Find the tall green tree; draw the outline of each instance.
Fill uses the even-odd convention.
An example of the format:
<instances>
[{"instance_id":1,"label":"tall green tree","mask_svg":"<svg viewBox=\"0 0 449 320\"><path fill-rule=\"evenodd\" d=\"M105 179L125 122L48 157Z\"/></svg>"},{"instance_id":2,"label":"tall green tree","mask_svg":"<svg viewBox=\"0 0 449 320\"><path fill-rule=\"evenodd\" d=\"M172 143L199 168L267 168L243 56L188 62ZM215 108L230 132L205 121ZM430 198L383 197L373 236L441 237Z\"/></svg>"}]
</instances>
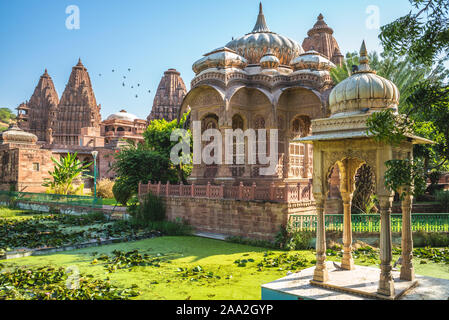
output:
<instances>
[{"instance_id":1,"label":"tall green tree","mask_svg":"<svg viewBox=\"0 0 449 320\"><path fill-rule=\"evenodd\" d=\"M416 63L434 68L436 73L444 69L443 62L448 59L449 47L449 0L409 0L413 8L408 14L381 28L381 33L379 37L386 51L393 55L399 56L406 54ZM446 77L427 77L414 86L407 98L407 103L401 111L405 113L413 123L414 132L436 142L433 146L415 146L415 155L424 158L425 167L427 173L438 171L448 171L449 157L448 151L449 139L447 132L449 115L447 93L448 89L447 78L447 71L439 73Z\"/></svg>"},{"instance_id":2,"label":"tall green tree","mask_svg":"<svg viewBox=\"0 0 449 320\"><path fill-rule=\"evenodd\" d=\"M16 117L14 113L8 108L0 108L0 122L2 122L7 124L11 121L9 120L14 120Z\"/></svg>"},{"instance_id":3,"label":"tall green tree","mask_svg":"<svg viewBox=\"0 0 449 320\"><path fill-rule=\"evenodd\" d=\"M130 144L123 148L120 152L115 155L116 162L114 163L113 168L120 180L120 184L128 186L135 194L137 192L139 183L155 182L170 183L186 182L187 177L189 176L192 168L191 163L191 158L188 156L181 157L185 160L177 165L171 162L171 149L180 141L170 141L171 134L174 130L183 128L184 124L187 119L187 115L184 115L180 121L176 120L169 122L165 120L155 120L150 123L147 129L144 133L145 143L136 145Z\"/></svg>"},{"instance_id":4,"label":"tall green tree","mask_svg":"<svg viewBox=\"0 0 449 320\"><path fill-rule=\"evenodd\" d=\"M399 18L391 23L381 27L381 33L379 37L381 41L385 51L390 52L398 56L408 55L413 61L430 66L441 59L447 60L449 52L449 1L445 0L409 0L413 8L407 15Z\"/></svg>"}]
</instances>

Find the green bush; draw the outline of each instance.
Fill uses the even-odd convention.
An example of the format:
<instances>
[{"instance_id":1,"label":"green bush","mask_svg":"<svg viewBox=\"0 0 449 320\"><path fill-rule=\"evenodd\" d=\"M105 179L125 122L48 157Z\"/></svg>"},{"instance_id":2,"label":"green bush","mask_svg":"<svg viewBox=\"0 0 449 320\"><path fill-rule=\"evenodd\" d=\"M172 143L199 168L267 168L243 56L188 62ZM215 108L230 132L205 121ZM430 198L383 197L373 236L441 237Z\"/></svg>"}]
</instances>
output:
<instances>
[{"instance_id":1,"label":"green bush","mask_svg":"<svg viewBox=\"0 0 449 320\"><path fill-rule=\"evenodd\" d=\"M444 212L449 213L449 191L437 191L436 194L436 199L439 203L441 207Z\"/></svg>"},{"instance_id":2,"label":"green bush","mask_svg":"<svg viewBox=\"0 0 449 320\"><path fill-rule=\"evenodd\" d=\"M162 233L162 235L169 236L183 236L192 235L193 231L192 227L187 224L184 222L179 221L175 222L167 221L156 221L152 222L148 222L148 228L154 230L156 230Z\"/></svg>"},{"instance_id":3,"label":"green bush","mask_svg":"<svg viewBox=\"0 0 449 320\"><path fill-rule=\"evenodd\" d=\"M114 183L115 182L109 179L101 179L101 180L97 182L97 197L103 198L106 199L110 199L114 197L113 189Z\"/></svg>"},{"instance_id":4,"label":"green bush","mask_svg":"<svg viewBox=\"0 0 449 320\"><path fill-rule=\"evenodd\" d=\"M166 220L166 208L164 203L162 199L150 193L150 194L145 195L139 205L132 210L132 214L136 221L140 222L140 225L145 226L149 225L149 223L154 222L160 222Z\"/></svg>"},{"instance_id":5,"label":"green bush","mask_svg":"<svg viewBox=\"0 0 449 320\"><path fill-rule=\"evenodd\" d=\"M305 231L291 231L290 227L284 228L286 227L281 227L279 232L277 233L275 242L277 247L281 249L288 250L303 250L312 249L310 244L312 237L313 239L314 234L313 232Z\"/></svg>"},{"instance_id":6,"label":"green bush","mask_svg":"<svg viewBox=\"0 0 449 320\"><path fill-rule=\"evenodd\" d=\"M414 247L449 247L449 234L447 233L439 233L419 231L420 232L417 232L413 233L413 237Z\"/></svg>"},{"instance_id":7,"label":"green bush","mask_svg":"<svg viewBox=\"0 0 449 320\"><path fill-rule=\"evenodd\" d=\"M114 196L114 197L118 203L122 204L123 206L127 206L128 201L130 200L133 195L133 192L125 180L125 179L120 178L116 180L112 189Z\"/></svg>"},{"instance_id":8,"label":"green bush","mask_svg":"<svg viewBox=\"0 0 449 320\"><path fill-rule=\"evenodd\" d=\"M298 232L291 233L289 241L287 242L286 249L289 250L305 250L310 249L312 248L310 244L310 242L313 237L313 233L311 232L302 231L302 232L298 231Z\"/></svg>"}]
</instances>

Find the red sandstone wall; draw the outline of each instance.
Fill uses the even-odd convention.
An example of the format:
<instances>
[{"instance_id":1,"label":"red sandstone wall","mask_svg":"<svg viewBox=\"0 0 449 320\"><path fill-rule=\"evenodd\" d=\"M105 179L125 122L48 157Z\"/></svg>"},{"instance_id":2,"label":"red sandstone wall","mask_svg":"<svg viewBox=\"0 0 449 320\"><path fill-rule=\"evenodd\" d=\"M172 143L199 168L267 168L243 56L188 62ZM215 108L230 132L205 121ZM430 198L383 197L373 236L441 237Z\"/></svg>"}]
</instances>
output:
<instances>
[{"instance_id":1,"label":"red sandstone wall","mask_svg":"<svg viewBox=\"0 0 449 320\"><path fill-rule=\"evenodd\" d=\"M46 189L42 184L46 178L51 178L48 172L53 170L54 165L51 159L52 154L51 151L40 149L19 149L19 160L17 164L19 168L18 171L18 191L25 192L44 193ZM35 163L39 164L39 171L36 171L33 165Z\"/></svg>"},{"instance_id":2,"label":"red sandstone wall","mask_svg":"<svg viewBox=\"0 0 449 320\"><path fill-rule=\"evenodd\" d=\"M289 214L309 213L314 207L301 207L293 208L286 203L276 203L256 201L218 200L202 198L190 198L170 197L166 199L168 219L173 221L179 218L185 220L198 231L222 234L230 236L238 236L256 239L269 240L273 240L280 227L287 224Z\"/></svg>"}]
</instances>

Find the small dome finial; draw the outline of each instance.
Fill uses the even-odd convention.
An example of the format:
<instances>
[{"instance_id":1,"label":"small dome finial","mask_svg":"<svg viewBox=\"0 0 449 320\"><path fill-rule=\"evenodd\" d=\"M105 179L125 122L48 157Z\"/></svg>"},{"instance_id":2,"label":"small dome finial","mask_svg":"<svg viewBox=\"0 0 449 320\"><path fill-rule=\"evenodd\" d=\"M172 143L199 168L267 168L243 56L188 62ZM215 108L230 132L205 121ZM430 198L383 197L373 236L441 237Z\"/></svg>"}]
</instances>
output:
<instances>
[{"instance_id":1,"label":"small dome finial","mask_svg":"<svg viewBox=\"0 0 449 320\"><path fill-rule=\"evenodd\" d=\"M321 21L324 20L324 16L320 13L317 19L317 20Z\"/></svg>"},{"instance_id":2,"label":"small dome finial","mask_svg":"<svg viewBox=\"0 0 449 320\"><path fill-rule=\"evenodd\" d=\"M252 31L253 33L256 32L270 32L269 28L267 26L266 21L264 16L263 11L262 3L260 1L259 8L259 13L256 24Z\"/></svg>"},{"instance_id":3,"label":"small dome finial","mask_svg":"<svg viewBox=\"0 0 449 320\"><path fill-rule=\"evenodd\" d=\"M369 59L365 41L363 40L360 51L359 64L360 62L359 68L359 72L364 72L371 71L371 69L369 65Z\"/></svg>"}]
</instances>

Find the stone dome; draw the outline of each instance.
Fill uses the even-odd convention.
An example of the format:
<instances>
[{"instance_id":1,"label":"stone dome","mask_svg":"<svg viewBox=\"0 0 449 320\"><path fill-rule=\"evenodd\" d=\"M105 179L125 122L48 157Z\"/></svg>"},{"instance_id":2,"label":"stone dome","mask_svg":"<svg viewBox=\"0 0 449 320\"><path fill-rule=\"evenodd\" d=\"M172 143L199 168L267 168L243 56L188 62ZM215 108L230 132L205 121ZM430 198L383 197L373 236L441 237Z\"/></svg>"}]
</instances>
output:
<instances>
[{"instance_id":1,"label":"stone dome","mask_svg":"<svg viewBox=\"0 0 449 320\"><path fill-rule=\"evenodd\" d=\"M205 54L203 58L195 62L192 68L195 73L198 74L203 71L210 68L227 68L234 67L243 69L248 65L247 60L243 57L239 55L233 50L226 47L222 47L214 50L212 52Z\"/></svg>"},{"instance_id":2,"label":"stone dome","mask_svg":"<svg viewBox=\"0 0 449 320\"><path fill-rule=\"evenodd\" d=\"M23 144L34 144L38 141L38 137L35 135L31 133L26 132L18 127L16 124L12 124L14 125L10 125L9 129L3 132L0 136L0 141L4 144L8 143Z\"/></svg>"},{"instance_id":3,"label":"stone dome","mask_svg":"<svg viewBox=\"0 0 449 320\"><path fill-rule=\"evenodd\" d=\"M280 65L280 61L279 60L274 54L270 48L265 55L264 55L260 61L260 64L263 69L276 69Z\"/></svg>"},{"instance_id":4,"label":"stone dome","mask_svg":"<svg viewBox=\"0 0 449 320\"><path fill-rule=\"evenodd\" d=\"M255 26L252 32L247 34L244 36L233 40L225 46L235 51L240 55L247 59L249 64L259 64L260 60L269 49L271 49L282 65L288 65L293 58L304 52L300 44L293 40L286 37L270 31L266 24L265 18L263 13L262 4L260 4L260 9L258 18Z\"/></svg>"},{"instance_id":5,"label":"stone dome","mask_svg":"<svg viewBox=\"0 0 449 320\"><path fill-rule=\"evenodd\" d=\"M109 120L121 120L133 122L137 119L137 116L134 115L129 113L124 110L122 110L119 112L111 115L106 119Z\"/></svg>"},{"instance_id":6,"label":"stone dome","mask_svg":"<svg viewBox=\"0 0 449 320\"><path fill-rule=\"evenodd\" d=\"M323 55L316 51L312 50L304 53L295 58L291 61L291 65L295 71L298 70L310 69L311 70L323 70L328 71L333 68L336 68L335 64L333 63Z\"/></svg>"},{"instance_id":7,"label":"stone dome","mask_svg":"<svg viewBox=\"0 0 449 320\"><path fill-rule=\"evenodd\" d=\"M380 109L393 108L398 108L400 94L397 86L391 81L377 75L376 72L370 69L368 55L366 48L365 42L363 42L360 52L360 63L358 71L348 78L341 82L331 91L329 100L331 115L349 112L359 112Z\"/></svg>"}]
</instances>

